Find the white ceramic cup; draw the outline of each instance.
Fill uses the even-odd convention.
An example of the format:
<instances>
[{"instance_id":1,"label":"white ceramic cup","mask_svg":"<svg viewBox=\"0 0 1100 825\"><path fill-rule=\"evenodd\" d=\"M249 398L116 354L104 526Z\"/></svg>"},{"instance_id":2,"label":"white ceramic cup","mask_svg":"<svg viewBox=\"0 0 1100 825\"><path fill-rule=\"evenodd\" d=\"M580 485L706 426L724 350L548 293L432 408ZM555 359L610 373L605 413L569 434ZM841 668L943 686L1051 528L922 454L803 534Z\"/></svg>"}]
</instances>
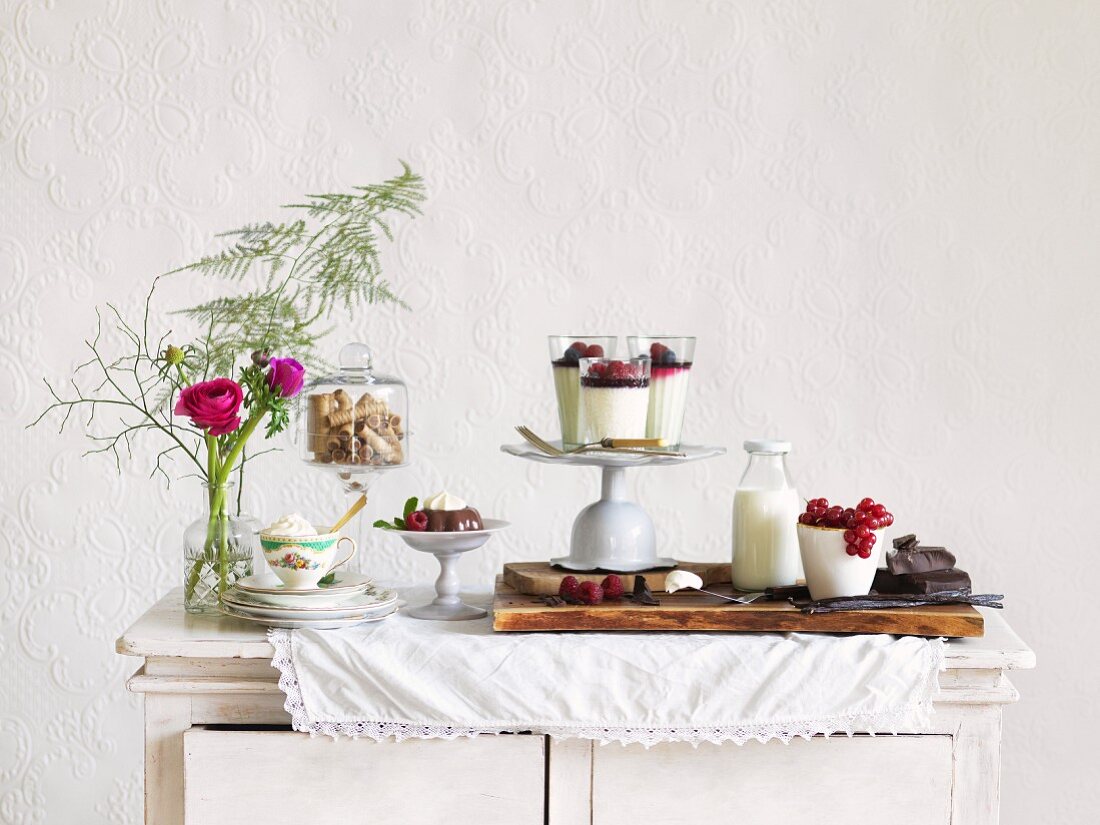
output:
<instances>
[{"instance_id":1,"label":"white ceramic cup","mask_svg":"<svg viewBox=\"0 0 1100 825\"><path fill-rule=\"evenodd\" d=\"M283 583L286 588L292 590L316 589L318 581L335 568L351 560L358 550L352 538L333 533L304 537L287 537L261 532L260 539L265 559L270 569ZM344 541L351 543L351 551L343 558L337 561L337 546Z\"/></svg>"},{"instance_id":2,"label":"white ceramic cup","mask_svg":"<svg viewBox=\"0 0 1100 825\"><path fill-rule=\"evenodd\" d=\"M798 524L797 530L801 557L807 585L812 599L817 600L842 597L867 595L870 591L881 554L885 527L875 531L876 543L868 559L847 555L844 529Z\"/></svg>"}]
</instances>

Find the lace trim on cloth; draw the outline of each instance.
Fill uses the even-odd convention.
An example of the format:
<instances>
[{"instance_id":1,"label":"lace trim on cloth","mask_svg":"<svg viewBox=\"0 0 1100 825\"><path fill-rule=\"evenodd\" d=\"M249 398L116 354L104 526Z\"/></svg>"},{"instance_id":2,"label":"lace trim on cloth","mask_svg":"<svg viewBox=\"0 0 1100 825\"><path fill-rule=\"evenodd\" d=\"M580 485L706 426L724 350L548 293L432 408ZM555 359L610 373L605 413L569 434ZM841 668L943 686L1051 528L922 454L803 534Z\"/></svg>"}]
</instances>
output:
<instances>
[{"instance_id":1,"label":"lace trim on cloth","mask_svg":"<svg viewBox=\"0 0 1100 825\"><path fill-rule=\"evenodd\" d=\"M895 734L901 729L926 728L933 712L932 701L938 688L936 679L928 680L929 687L908 704L885 712L866 713L808 720L785 720L712 727L675 728L628 728L534 724L517 726L505 725L477 728L457 726L443 726L397 721L354 720L350 721L310 721L302 698L292 654L292 630L269 629L268 637L276 652L272 663L280 672L279 686L286 696L284 708L292 717L293 730L332 737L366 737L375 741L415 739L453 739L499 733L536 733L560 739L577 738L594 740L604 744L615 742L626 744L639 743L647 747L666 742L710 743L719 744L730 742L740 745L750 741L766 742L775 739L787 742L800 737L806 739L819 735ZM926 648L934 660L928 665L935 674L944 668L944 639L936 639Z\"/></svg>"}]
</instances>

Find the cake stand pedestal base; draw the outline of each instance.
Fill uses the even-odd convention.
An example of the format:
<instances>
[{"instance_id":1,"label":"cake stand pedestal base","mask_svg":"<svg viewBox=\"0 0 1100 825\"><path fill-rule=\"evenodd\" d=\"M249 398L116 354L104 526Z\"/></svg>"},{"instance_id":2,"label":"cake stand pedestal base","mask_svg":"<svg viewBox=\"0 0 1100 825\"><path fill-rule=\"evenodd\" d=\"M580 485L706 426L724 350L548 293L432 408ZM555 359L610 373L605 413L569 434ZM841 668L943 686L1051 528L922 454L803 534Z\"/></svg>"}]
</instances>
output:
<instances>
[{"instance_id":1,"label":"cake stand pedestal base","mask_svg":"<svg viewBox=\"0 0 1100 825\"><path fill-rule=\"evenodd\" d=\"M580 511L573 525L569 556L551 559L552 565L575 571L607 570L617 572L637 572L655 568L677 566L676 559L656 556L656 534L652 520L642 507L626 498L626 468L621 466L602 466L601 498Z\"/></svg>"},{"instance_id":2,"label":"cake stand pedestal base","mask_svg":"<svg viewBox=\"0 0 1100 825\"><path fill-rule=\"evenodd\" d=\"M525 443L518 445L503 445L501 449L506 453L535 462L568 466L600 467L601 471L601 498L582 510L573 524L569 556L550 559L551 565L578 572L600 570L629 573L677 566L676 559L657 556L656 537L653 521L641 506L626 497L626 469L675 466L724 454L724 447L683 445L677 454L648 454L642 450L627 452L594 451L552 456Z\"/></svg>"}]
</instances>

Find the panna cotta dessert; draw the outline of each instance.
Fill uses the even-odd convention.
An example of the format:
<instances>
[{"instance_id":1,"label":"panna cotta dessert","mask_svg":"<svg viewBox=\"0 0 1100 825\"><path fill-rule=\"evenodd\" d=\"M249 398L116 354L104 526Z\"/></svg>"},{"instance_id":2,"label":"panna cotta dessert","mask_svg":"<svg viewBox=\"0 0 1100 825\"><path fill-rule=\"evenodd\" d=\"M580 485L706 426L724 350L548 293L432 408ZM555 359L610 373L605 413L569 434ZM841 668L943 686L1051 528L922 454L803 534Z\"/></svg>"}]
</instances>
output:
<instances>
[{"instance_id":1,"label":"panna cotta dessert","mask_svg":"<svg viewBox=\"0 0 1100 825\"><path fill-rule=\"evenodd\" d=\"M585 442L595 442L607 438L645 438L649 400L650 378L650 360L647 355L623 361L604 358L581 358L580 390Z\"/></svg>"},{"instance_id":2,"label":"panna cotta dessert","mask_svg":"<svg viewBox=\"0 0 1100 825\"><path fill-rule=\"evenodd\" d=\"M455 532L483 529L483 524L479 511L469 506L466 501L446 491L442 491L424 499L422 510L426 517L426 531L431 532Z\"/></svg>"},{"instance_id":3,"label":"panna cotta dessert","mask_svg":"<svg viewBox=\"0 0 1100 825\"><path fill-rule=\"evenodd\" d=\"M585 337L552 335L548 339L563 445L564 449L572 449L584 443L584 430L582 408L580 397L580 359L587 357L598 358L614 356L617 339L613 336L589 336Z\"/></svg>"},{"instance_id":4,"label":"panna cotta dessert","mask_svg":"<svg viewBox=\"0 0 1100 825\"><path fill-rule=\"evenodd\" d=\"M651 360L650 389L645 437L665 439L671 449L678 449L681 443L682 426L685 413L689 380L694 356L695 338L678 336L629 336L628 344L632 356L648 355Z\"/></svg>"}]
</instances>

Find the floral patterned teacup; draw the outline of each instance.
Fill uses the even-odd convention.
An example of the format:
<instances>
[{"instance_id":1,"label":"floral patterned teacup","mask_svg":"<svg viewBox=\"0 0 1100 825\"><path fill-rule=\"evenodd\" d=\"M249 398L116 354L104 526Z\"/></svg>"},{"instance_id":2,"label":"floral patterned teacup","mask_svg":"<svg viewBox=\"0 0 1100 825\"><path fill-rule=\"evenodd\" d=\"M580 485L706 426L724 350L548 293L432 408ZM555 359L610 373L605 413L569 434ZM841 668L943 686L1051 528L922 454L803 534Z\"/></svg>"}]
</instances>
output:
<instances>
[{"instance_id":1,"label":"floral patterned teacup","mask_svg":"<svg viewBox=\"0 0 1100 825\"><path fill-rule=\"evenodd\" d=\"M353 558L357 550L355 543L351 538L334 533L303 537L286 537L260 532L260 539L265 559L270 568L288 590L303 590L316 588L318 581L335 568L348 562ZM345 557L337 561L337 546L344 541L350 542L351 550Z\"/></svg>"}]
</instances>

